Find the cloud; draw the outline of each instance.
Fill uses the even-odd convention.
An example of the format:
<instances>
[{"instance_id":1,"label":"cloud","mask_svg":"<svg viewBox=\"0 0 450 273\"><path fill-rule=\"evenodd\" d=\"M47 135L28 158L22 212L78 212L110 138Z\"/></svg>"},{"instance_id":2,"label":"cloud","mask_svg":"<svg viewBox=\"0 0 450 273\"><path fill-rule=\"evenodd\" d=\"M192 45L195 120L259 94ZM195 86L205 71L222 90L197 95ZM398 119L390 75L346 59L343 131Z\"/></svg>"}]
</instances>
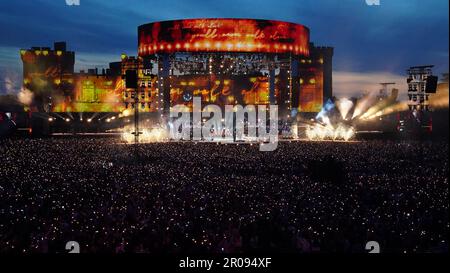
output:
<instances>
[{"instance_id":1,"label":"cloud","mask_svg":"<svg viewBox=\"0 0 450 273\"><path fill-rule=\"evenodd\" d=\"M19 48L13 47L4 47L0 46L0 94L14 94L18 92L21 86L22 80L22 67L20 58L19 53Z\"/></svg>"},{"instance_id":2,"label":"cloud","mask_svg":"<svg viewBox=\"0 0 450 273\"><path fill-rule=\"evenodd\" d=\"M15 69L16 68L21 67L20 51L20 47L5 46L1 46L0 44L0 68L6 69L11 68Z\"/></svg>"},{"instance_id":3,"label":"cloud","mask_svg":"<svg viewBox=\"0 0 450 273\"><path fill-rule=\"evenodd\" d=\"M407 76L384 72L366 72L366 73L346 71L333 71L333 94L337 97L344 97L359 96L363 94L363 92L378 92L381 88L380 82L394 82L397 84L391 88L395 88L399 89L399 93L400 99L405 99L407 94L407 86L406 77Z\"/></svg>"}]
</instances>

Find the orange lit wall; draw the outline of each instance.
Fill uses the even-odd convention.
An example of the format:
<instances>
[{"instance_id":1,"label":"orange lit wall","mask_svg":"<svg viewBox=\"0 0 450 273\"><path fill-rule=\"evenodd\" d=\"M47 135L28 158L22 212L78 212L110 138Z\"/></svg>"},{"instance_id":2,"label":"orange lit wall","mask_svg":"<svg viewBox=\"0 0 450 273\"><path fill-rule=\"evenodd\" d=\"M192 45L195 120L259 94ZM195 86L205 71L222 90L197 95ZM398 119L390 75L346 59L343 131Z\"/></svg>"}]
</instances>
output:
<instances>
[{"instance_id":1,"label":"orange lit wall","mask_svg":"<svg viewBox=\"0 0 450 273\"><path fill-rule=\"evenodd\" d=\"M316 68L311 71L301 76L300 83L301 89L300 93L299 102L299 112L318 112L322 109L323 101L323 70L320 68Z\"/></svg>"},{"instance_id":2,"label":"orange lit wall","mask_svg":"<svg viewBox=\"0 0 450 273\"><path fill-rule=\"evenodd\" d=\"M123 82L120 76L118 77L111 77L91 75L78 75L75 80L73 93L71 96L55 97L52 112L119 112L124 110L124 105L122 97L124 92Z\"/></svg>"}]
</instances>

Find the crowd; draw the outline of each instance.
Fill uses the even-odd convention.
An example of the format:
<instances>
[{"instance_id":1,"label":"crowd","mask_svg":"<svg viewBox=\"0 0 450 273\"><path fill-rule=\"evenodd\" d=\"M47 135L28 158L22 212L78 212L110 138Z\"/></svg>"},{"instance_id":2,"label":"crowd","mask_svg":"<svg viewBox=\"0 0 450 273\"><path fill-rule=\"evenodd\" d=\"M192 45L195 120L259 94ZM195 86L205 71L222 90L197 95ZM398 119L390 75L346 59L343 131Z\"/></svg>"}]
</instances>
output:
<instances>
[{"instance_id":1,"label":"crowd","mask_svg":"<svg viewBox=\"0 0 450 273\"><path fill-rule=\"evenodd\" d=\"M260 152L257 145L242 144L188 143L163 143L127 145L110 138L85 139L54 139L0 139L0 253L63 252L67 241L78 241L81 252L193 253L328 252L366 252L365 245L367 241L378 241L382 252L448 252L449 209L448 196L448 143L432 142L388 142L384 141L342 142L282 142L274 152Z\"/></svg>"}]
</instances>

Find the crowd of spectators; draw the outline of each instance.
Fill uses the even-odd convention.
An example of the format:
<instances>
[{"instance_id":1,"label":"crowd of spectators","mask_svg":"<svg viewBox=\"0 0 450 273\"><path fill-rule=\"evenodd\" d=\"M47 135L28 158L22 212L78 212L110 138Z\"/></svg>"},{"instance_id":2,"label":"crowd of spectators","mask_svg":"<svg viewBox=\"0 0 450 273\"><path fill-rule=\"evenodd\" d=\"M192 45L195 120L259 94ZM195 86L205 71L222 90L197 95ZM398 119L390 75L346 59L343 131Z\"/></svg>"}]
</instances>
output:
<instances>
[{"instance_id":1,"label":"crowd of spectators","mask_svg":"<svg viewBox=\"0 0 450 273\"><path fill-rule=\"evenodd\" d=\"M448 252L449 209L448 196L448 142L402 142L380 141L344 142L281 142L274 152L260 152L258 145L180 142L141 144L137 148L112 138L51 138L47 139L0 139L0 252L12 253L45 252L63 252L67 241L78 241L81 252L193 253L250 253L273 252L291 253L322 252L366 252L365 245L367 241L378 241L382 252Z\"/></svg>"}]
</instances>

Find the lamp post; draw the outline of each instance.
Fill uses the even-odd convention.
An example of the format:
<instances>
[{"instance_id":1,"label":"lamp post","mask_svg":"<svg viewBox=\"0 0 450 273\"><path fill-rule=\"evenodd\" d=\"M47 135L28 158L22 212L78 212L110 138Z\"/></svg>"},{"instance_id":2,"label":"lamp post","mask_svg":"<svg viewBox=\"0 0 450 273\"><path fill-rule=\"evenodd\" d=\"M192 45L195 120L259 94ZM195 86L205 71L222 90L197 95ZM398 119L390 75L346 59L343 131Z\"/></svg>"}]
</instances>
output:
<instances>
[{"instance_id":1,"label":"lamp post","mask_svg":"<svg viewBox=\"0 0 450 273\"><path fill-rule=\"evenodd\" d=\"M135 129L133 133L134 134L135 144L139 144L139 136L141 133L139 130L139 90L137 82L137 72L138 71L129 69L130 70L126 70L125 75L126 84L125 85L127 89L133 89L134 103L135 116L134 117L134 125Z\"/></svg>"}]
</instances>

